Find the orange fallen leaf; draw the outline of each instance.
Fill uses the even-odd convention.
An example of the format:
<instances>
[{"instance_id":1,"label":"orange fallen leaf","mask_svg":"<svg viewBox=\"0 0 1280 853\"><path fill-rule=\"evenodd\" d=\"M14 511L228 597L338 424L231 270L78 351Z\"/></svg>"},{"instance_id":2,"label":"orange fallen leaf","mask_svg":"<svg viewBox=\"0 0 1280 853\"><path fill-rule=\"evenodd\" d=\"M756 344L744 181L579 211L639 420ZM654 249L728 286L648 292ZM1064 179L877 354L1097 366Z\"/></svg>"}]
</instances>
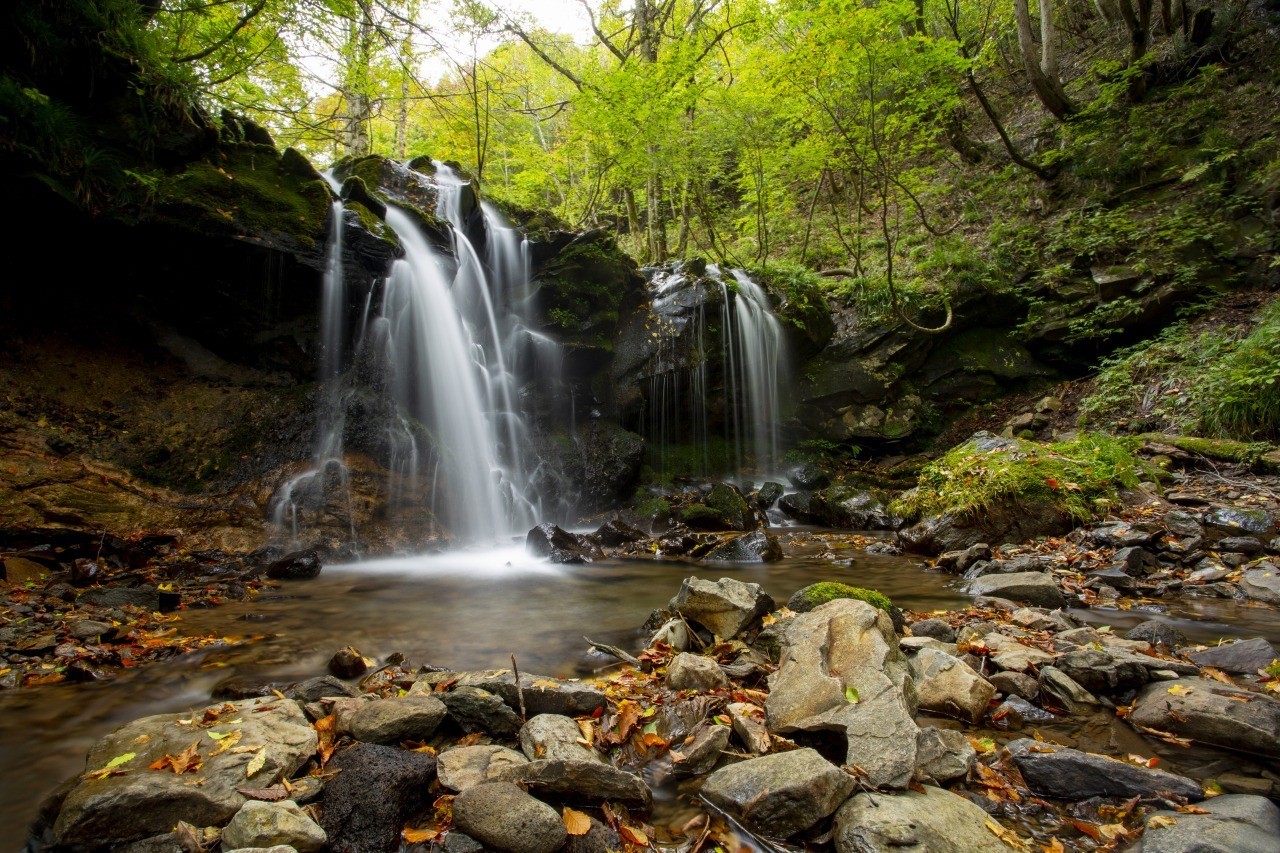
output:
<instances>
[{"instance_id":1,"label":"orange fallen leaf","mask_svg":"<svg viewBox=\"0 0 1280 853\"><path fill-rule=\"evenodd\" d=\"M402 836L405 842L409 844L422 843L429 842L433 840L440 834L438 830L433 828L410 828L406 827L402 832Z\"/></svg>"},{"instance_id":2,"label":"orange fallen leaf","mask_svg":"<svg viewBox=\"0 0 1280 853\"><path fill-rule=\"evenodd\" d=\"M201 765L202 759L198 752L199 739L186 749L176 755L167 754L149 765L149 769L160 771L168 769L179 775L198 770Z\"/></svg>"},{"instance_id":3,"label":"orange fallen leaf","mask_svg":"<svg viewBox=\"0 0 1280 853\"><path fill-rule=\"evenodd\" d=\"M568 834L572 836L578 836L585 835L591 830L591 821L588 815L565 806L562 813L562 818Z\"/></svg>"},{"instance_id":4,"label":"orange fallen leaf","mask_svg":"<svg viewBox=\"0 0 1280 853\"><path fill-rule=\"evenodd\" d=\"M618 831L623 840L629 843L645 847L649 846L649 840L646 834L640 829L624 825L619 825Z\"/></svg>"}]
</instances>

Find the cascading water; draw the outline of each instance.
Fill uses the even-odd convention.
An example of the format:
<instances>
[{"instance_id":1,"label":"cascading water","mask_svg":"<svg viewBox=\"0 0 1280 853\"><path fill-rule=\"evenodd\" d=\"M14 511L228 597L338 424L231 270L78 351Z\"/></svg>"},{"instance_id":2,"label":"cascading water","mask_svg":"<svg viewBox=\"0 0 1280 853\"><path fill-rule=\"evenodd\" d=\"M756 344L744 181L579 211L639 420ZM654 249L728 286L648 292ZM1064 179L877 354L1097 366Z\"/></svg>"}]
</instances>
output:
<instances>
[{"instance_id":1,"label":"cascading water","mask_svg":"<svg viewBox=\"0 0 1280 853\"><path fill-rule=\"evenodd\" d=\"M771 311L766 293L744 270L732 270L737 286L737 298L725 302L726 312L731 302L734 314L733 331L727 346L737 348L728 363L737 391L733 402L740 459L744 457L744 449L749 446L756 470L766 474L777 473L782 462L781 451L782 399L780 390L781 378L788 368L782 324Z\"/></svg>"}]
</instances>

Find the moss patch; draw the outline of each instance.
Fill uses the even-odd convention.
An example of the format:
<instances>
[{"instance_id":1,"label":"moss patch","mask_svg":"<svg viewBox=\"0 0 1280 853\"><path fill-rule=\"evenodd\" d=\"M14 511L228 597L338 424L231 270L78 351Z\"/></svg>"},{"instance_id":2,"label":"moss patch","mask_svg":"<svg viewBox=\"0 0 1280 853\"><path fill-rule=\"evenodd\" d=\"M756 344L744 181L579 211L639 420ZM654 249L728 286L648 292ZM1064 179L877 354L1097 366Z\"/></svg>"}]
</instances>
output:
<instances>
[{"instance_id":1,"label":"moss patch","mask_svg":"<svg viewBox=\"0 0 1280 853\"><path fill-rule=\"evenodd\" d=\"M793 594L787 604L788 609L801 613L810 611L833 600L844 599L853 599L862 601L888 614L892 613L893 606L891 600L879 592L836 582L821 582L805 587Z\"/></svg>"},{"instance_id":2,"label":"moss patch","mask_svg":"<svg viewBox=\"0 0 1280 853\"><path fill-rule=\"evenodd\" d=\"M1133 456L1136 440L1086 434L1071 442L1044 444L1019 439L966 441L923 469L916 488L892 503L890 511L909 519L949 512L959 517L971 517L992 508L1018 505L1056 510L1060 515L1086 522L1115 501L1120 488L1134 487L1145 475L1140 462Z\"/></svg>"}]
</instances>

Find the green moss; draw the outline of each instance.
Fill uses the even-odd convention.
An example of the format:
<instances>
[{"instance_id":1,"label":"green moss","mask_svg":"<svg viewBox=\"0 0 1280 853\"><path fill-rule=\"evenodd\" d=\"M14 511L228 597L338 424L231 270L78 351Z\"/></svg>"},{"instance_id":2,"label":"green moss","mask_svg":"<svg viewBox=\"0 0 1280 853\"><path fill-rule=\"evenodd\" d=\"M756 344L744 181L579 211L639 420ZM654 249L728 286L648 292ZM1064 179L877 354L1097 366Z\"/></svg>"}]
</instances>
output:
<instances>
[{"instance_id":1,"label":"green moss","mask_svg":"<svg viewBox=\"0 0 1280 853\"><path fill-rule=\"evenodd\" d=\"M568 343L594 346L601 337L601 333L612 328L618 322L619 312L628 292L639 292L642 283L632 261L620 250L613 239L602 233L577 238L558 253L549 261L540 274L543 286L539 294L546 324L564 330Z\"/></svg>"},{"instance_id":2,"label":"green moss","mask_svg":"<svg viewBox=\"0 0 1280 853\"><path fill-rule=\"evenodd\" d=\"M359 217L366 231L394 245L399 245L399 240L393 229L364 205L355 201L349 201L344 204L345 209L355 212Z\"/></svg>"},{"instance_id":3,"label":"green moss","mask_svg":"<svg viewBox=\"0 0 1280 853\"><path fill-rule=\"evenodd\" d=\"M696 526L702 523L722 523L724 519L722 512L703 504L692 504L681 511L680 517L685 522Z\"/></svg>"},{"instance_id":4,"label":"green moss","mask_svg":"<svg viewBox=\"0 0 1280 853\"><path fill-rule=\"evenodd\" d=\"M892 613L893 606L891 600L882 593L842 583L825 581L810 585L796 592L787 603L787 608L797 612L807 612L831 601L841 599L853 599L862 601L888 614Z\"/></svg>"},{"instance_id":5,"label":"green moss","mask_svg":"<svg viewBox=\"0 0 1280 853\"><path fill-rule=\"evenodd\" d=\"M1084 522L1115 501L1119 488L1134 487L1146 473L1131 453L1137 441L1088 434L1068 443L1044 444L1014 438L994 449L983 450L972 440L956 447L921 471L916 489L894 501L889 510L909 520L948 512L965 517L993 507L1014 505L1047 508Z\"/></svg>"},{"instance_id":6,"label":"green moss","mask_svg":"<svg viewBox=\"0 0 1280 853\"><path fill-rule=\"evenodd\" d=\"M1277 450L1276 446L1263 442L1243 442L1226 439L1217 439L1188 436L1175 436L1152 433L1147 433L1138 437L1143 440L1167 444L1190 453L1194 453L1209 459L1252 465L1263 463L1263 467L1271 467L1264 457L1268 457Z\"/></svg>"},{"instance_id":7,"label":"green moss","mask_svg":"<svg viewBox=\"0 0 1280 853\"><path fill-rule=\"evenodd\" d=\"M633 510L638 514L645 516L659 516L668 515L671 511L671 506L669 502L661 498L654 498L647 500L638 502L633 506Z\"/></svg>"}]
</instances>

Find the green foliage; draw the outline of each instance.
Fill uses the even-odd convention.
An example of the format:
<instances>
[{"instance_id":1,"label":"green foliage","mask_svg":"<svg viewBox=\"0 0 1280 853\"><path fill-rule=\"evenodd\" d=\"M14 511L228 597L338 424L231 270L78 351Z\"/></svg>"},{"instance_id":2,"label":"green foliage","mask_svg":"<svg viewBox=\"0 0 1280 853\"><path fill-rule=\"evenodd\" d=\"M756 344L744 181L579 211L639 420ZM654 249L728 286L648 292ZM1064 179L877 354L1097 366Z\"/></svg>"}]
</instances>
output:
<instances>
[{"instance_id":1,"label":"green foliage","mask_svg":"<svg viewBox=\"0 0 1280 853\"><path fill-rule=\"evenodd\" d=\"M972 440L958 446L922 469L916 489L890 504L891 511L908 519L950 512L962 515L979 513L992 507L1033 506L1048 508L1081 521L1089 520L1114 502L1118 488L1136 486L1142 468L1132 454L1133 442L1095 434L1086 434L1070 442L1042 444L1020 439L1010 440L1012 446L1002 446L981 452Z\"/></svg>"},{"instance_id":2,"label":"green foliage","mask_svg":"<svg viewBox=\"0 0 1280 853\"><path fill-rule=\"evenodd\" d=\"M834 600L851 599L862 601L886 613L891 613L893 608L891 600L880 592L837 582L824 581L813 584L798 591L787 604L790 608L799 612L806 612Z\"/></svg>"}]
</instances>

